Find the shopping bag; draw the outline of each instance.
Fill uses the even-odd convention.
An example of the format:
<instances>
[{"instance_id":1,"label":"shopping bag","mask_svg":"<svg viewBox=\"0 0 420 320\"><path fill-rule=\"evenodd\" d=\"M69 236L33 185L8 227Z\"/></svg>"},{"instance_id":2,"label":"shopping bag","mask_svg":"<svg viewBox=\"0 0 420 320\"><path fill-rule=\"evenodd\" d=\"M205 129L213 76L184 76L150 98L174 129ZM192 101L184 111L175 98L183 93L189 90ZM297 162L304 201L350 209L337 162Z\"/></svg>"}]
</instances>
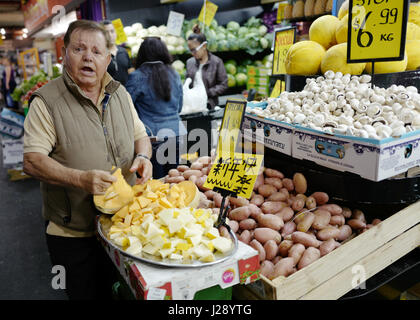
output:
<instances>
[{"instance_id":1,"label":"shopping bag","mask_svg":"<svg viewBox=\"0 0 420 320\"><path fill-rule=\"evenodd\" d=\"M191 78L187 78L184 84L183 89L183 105L182 109L181 114L185 114L198 112L207 111L207 99L208 99L205 87L203 82L201 76L198 76L195 84L193 88L189 88L190 84L191 84L192 80Z\"/></svg>"}]
</instances>

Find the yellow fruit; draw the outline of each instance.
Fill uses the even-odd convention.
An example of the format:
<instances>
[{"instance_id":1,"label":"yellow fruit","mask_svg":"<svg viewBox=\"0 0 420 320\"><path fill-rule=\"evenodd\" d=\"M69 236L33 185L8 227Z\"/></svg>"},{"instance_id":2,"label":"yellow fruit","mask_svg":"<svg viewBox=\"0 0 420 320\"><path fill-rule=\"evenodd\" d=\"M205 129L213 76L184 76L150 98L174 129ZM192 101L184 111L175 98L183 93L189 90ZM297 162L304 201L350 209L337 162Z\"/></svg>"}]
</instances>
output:
<instances>
[{"instance_id":1,"label":"yellow fruit","mask_svg":"<svg viewBox=\"0 0 420 320\"><path fill-rule=\"evenodd\" d=\"M408 22L407 25L407 35L406 39L409 40L420 40L420 26L417 25L411 22Z\"/></svg>"},{"instance_id":2,"label":"yellow fruit","mask_svg":"<svg viewBox=\"0 0 420 320\"><path fill-rule=\"evenodd\" d=\"M331 15L325 15L316 19L311 25L309 31L309 40L317 42L320 44L326 49L327 49L336 44L336 39L335 35L337 26L340 24L340 20L336 17Z\"/></svg>"},{"instance_id":3,"label":"yellow fruit","mask_svg":"<svg viewBox=\"0 0 420 320\"><path fill-rule=\"evenodd\" d=\"M196 208L199 205L200 201L200 193L196 185L191 181L182 181L177 185L185 194L185 201L184 199L185 206L190 207Z\"/></svg>"},{"instance_id":4,"label":"yellow fruit","mask_svg":"<svg viewBox=\"0 0 420 320\"><path fill-rule=\"evenodd\" d=\"M375 62L375 66L374 70L375 74L386 73L402 72L406 70L408 60L407 57L407 52L405 52L405 56L403 60L397 61ZM367 62L365 70L368 74L372 72L372 64Z\"/></svg>"},{"instance_id":5,"label":"yellow fruit","mask_svg":"<svg viewBox=\"0 0 420 320\"><path fill-rule=\"evenodd\" d=\"M131 186L126 182L123 176L120 167L112 175L117 178L117 181L113 182L111 186L107 189L104 195L95 195L93 196L95 206L102 212L111 214L115 213L125 206L133 201L134 197L134 193Z\"/></svg>"},{"instance_id":6,"label":"yellow fruit","mask_svg":"<svg viewBox=\"0 0 420 320\"><path fill-rule=\"evenodd\" d=\"M342 72L343 74L347 74L358 75L362 73L365 67L366 63L355 63L347 64L347 43L342 43L334 46L327 50L327 51L321 62L321 68L322 74L329 70L336 72Z\"/></svg>"},{"instance_id":7,"label":"yellow fruit","mask_svg":"<svg viewBox=\"0 0 420 320\"><path fill-rule=\"evenodd\" d=\"M303 41L295 43L291 46L287 53L285 62L286 66L286 71L288 74L299 75L314 75L319 73L320 64L325 54L325 50L323 46L316 42L312 41Z\"/></svg>"},{"instance_id":8,"label":"yellow fruit","mask_svg":"<svg viewBox=\"0 0 420 320\"><path fill-rule=\"evenodd\" d=\"M407 59L408 59L406 70L415 70L419 68L420 68L420 40L408 40L406 44Z\"/></svg>"},{"instance_id":9,"label":"yellow fruit","mask_svg":"<svg viewBox=\"0 0 420 320\"><path fill-rule=\"evenodd\" d=\"M335 34L337 44L347 42L348 34L348 14L346 14L340 21L338 25L337 26Z\"/></svg>"},{"instance_id":10,"label":"yellow fruit","mask_svg":"<svg viewBox=\"0 0 420 320\"><path fill-rule=\"evenodd\" d=\"M297 18L305 16L304 15L304 2L302 0L298 0L293 6L292 15L293 18Z\"/></svg>"},{"instance_id":11,"label":"yellow fruit","mask_svg":"<svg viewBox=\"0 0 420 320\"><path fill-rule=\"evenodd\" d=\"M305 17L308 17L313 16L314 12L314 10L315 0L306 0L304 7L304 13Z\"/></svg>"},{"instance_id":12,"label":"yellow fruit","mask_svg":"<svg viewBox=\"0 0 420 320\"><path fill-rule=\"evenodd\" d=\"M347 0L345 1L344 1L340 8L338 13L338 17L340 20L347 14L348 14L349 1Z\"/></svg>"},{"instance_id":13,"label":"yellow fruit","mask_svg":"<svg viewBox=\"0 0 420 320\"><path fill-rule=\"evenodd\" d=\"M408 21L414 23L419 26L420 26L420 4L418 3L411 3L409 7L409 14Z\"/></svg>"}]
</instances>

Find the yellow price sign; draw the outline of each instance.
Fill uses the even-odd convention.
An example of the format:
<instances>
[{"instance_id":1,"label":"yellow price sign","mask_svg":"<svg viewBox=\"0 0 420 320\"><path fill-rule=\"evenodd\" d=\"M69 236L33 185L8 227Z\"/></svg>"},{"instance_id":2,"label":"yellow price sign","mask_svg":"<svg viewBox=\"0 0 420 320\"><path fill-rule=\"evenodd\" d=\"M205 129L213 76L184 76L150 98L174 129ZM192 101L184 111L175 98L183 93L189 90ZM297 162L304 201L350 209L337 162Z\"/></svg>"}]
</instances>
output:
<instances>
[{"instance_id":1,"label":"yellow price sign","mask_svg":"<svg viewBox=\"0 0 420 320\"><path fill-rule=\"evenodd\" d=\"M215 161L208 176L204 185L205 188L214 189L222 189L233 193L239 196L249 199L251 196L255 182L263 161L263 155L250 154L244 153L235 153L232 155L223 155L217 154Z\"/></svg>"},{"instance_id":2,"label":"yellow price sign","mask_svg":"<svg viewBox=\"0 0 420 320\"><path fill-rule=\"evenodd\" d=\"M118 45L127 41L127 37L124 30L124 27L120 18L113 20L112 23L115 29L117 37L116 40L116 44Z\"/></svg>"},{"instance_id":3,"label":"yellow price sign","mask_svg":"<svg viewBox=\"0 0 420 320\"><path fill-rule=\"evenodd\" d=\"M205 23L209 27L214 17L218 8L218 6L211 2L206 0L206 2L204 3L202 8L200 12L198 20ZM204 16L205 14L205 18L203 18Z\"/></svg>"},{"instance_id":4,"label":"yellow price sign","mask_svg":"<svg viewBox=\"0 0 420 320\"><path fill-rule=\"evenodd\" d=\"M270 96L270 98L277 98L279 96L281 92L285 91L285 82L281 80L277 80Z\"/></svg>"},{"instance_id":5,"label":"yellow price sign","mask_svg":"<svg viewBox=\"0 0 420 320\"><path fill-rule=\"evenodd\" d=\"M284 19L284 13L285 7L289 4L286 2L282 2L284 3L279 3L278 6L276 20L277 23L281 23Z\"/></svg>"},{"instance_id":6,"label":"yellow price sign","mask_svg":"<svg viewBox=\"0 0 420 320\"><path fill-rule=\"evenodd\" d=\"M272 75L279 75L286 74L285 62L287 53L290 47L294 44L296 36L296 27L286 27L279 29L275 30L274 54L273 59Z\"/></svg>"},{"instance_id":7,"label":"yellow price sign","mask_svg":"<svg viewBox=\"0 0 420 320\"><path fill-rule=\"evenodd\" d=\"M349 9L348 39L347 58L348 63L374 61L381 61L402 60L404 57L409 0L350 0Z\"/></svg>"},{"instance_id":8,"label":"yellow price sign","mask_svg":"<svg viewBox=\"0 0 420 320\"><path fill-rule=\"evenodd\" d=\"M233 154L234 150L235 150L245 111L247 102L242 100L228 100L226 104L224 114L221 125L219 135L218 146L218 150L217 148L219 154L224 154L226 153Z\"/></svg>"}]
</instances>

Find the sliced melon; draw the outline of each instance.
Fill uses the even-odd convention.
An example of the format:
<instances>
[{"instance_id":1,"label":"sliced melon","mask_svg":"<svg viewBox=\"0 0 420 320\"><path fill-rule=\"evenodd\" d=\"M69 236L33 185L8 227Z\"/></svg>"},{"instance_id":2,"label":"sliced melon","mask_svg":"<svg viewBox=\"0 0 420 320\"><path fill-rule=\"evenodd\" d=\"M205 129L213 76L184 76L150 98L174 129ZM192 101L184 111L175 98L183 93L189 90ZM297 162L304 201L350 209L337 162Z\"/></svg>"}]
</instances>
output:
<instances>
[{"instance_id":1,"label":"sliced melon","mask_svg":"<svg viewBox=\"0 0 420 320\"><path fill-rule=\"evenodd\" d=\"M94 204L98 210L104 213L111 214L115 213L125 206L132 202L134 198L134 192L132 188L126 181L123 176L120 168L118 168L113 174L117 179L106 191L104 195L94 195Z\"/></svg>"},{"instance_id":2,"label":"sliced melon","mask_svg":"<svg viewBox=\"0 0 420 320\"><path fill-rule=\"evenodd\" d=\"M188 207L196 208L199 206L200 202L200 193L195 183L191 181L187 180L189 181L183 181L178 184L177 183L178 188L182 190L185 195L184 201L183 201L185 206Z\"/></svg>"}]
</instances>

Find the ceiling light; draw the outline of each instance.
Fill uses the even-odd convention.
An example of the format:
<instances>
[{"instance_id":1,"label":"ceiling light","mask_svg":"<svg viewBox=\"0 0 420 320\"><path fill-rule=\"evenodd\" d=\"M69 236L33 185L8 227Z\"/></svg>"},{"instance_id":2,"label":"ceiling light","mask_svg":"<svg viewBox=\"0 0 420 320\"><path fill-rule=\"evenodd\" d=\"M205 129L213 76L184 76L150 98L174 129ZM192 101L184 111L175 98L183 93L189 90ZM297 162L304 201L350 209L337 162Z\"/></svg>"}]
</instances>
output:
<instances>
[{"instance_id":1,"label":"ceiling light","mask_svg":"<svg viewBox=\"0 0 420 320\"><path fill-rule=\"evenodd\" d=\"M1 34L4 35L6 34L6 32L4 28L1 28L0 31Z\"/></svg>"},{"instance_id":2,"label":"ceiling light","mask_svg":"<svg viewBox=\"0 0 420 320\"><path fill-rule=\"evenodd\" d=\"M27 28L23 28L22 30L24 33L28 33L28 29Z\"/></svg>"}]
</instances>

